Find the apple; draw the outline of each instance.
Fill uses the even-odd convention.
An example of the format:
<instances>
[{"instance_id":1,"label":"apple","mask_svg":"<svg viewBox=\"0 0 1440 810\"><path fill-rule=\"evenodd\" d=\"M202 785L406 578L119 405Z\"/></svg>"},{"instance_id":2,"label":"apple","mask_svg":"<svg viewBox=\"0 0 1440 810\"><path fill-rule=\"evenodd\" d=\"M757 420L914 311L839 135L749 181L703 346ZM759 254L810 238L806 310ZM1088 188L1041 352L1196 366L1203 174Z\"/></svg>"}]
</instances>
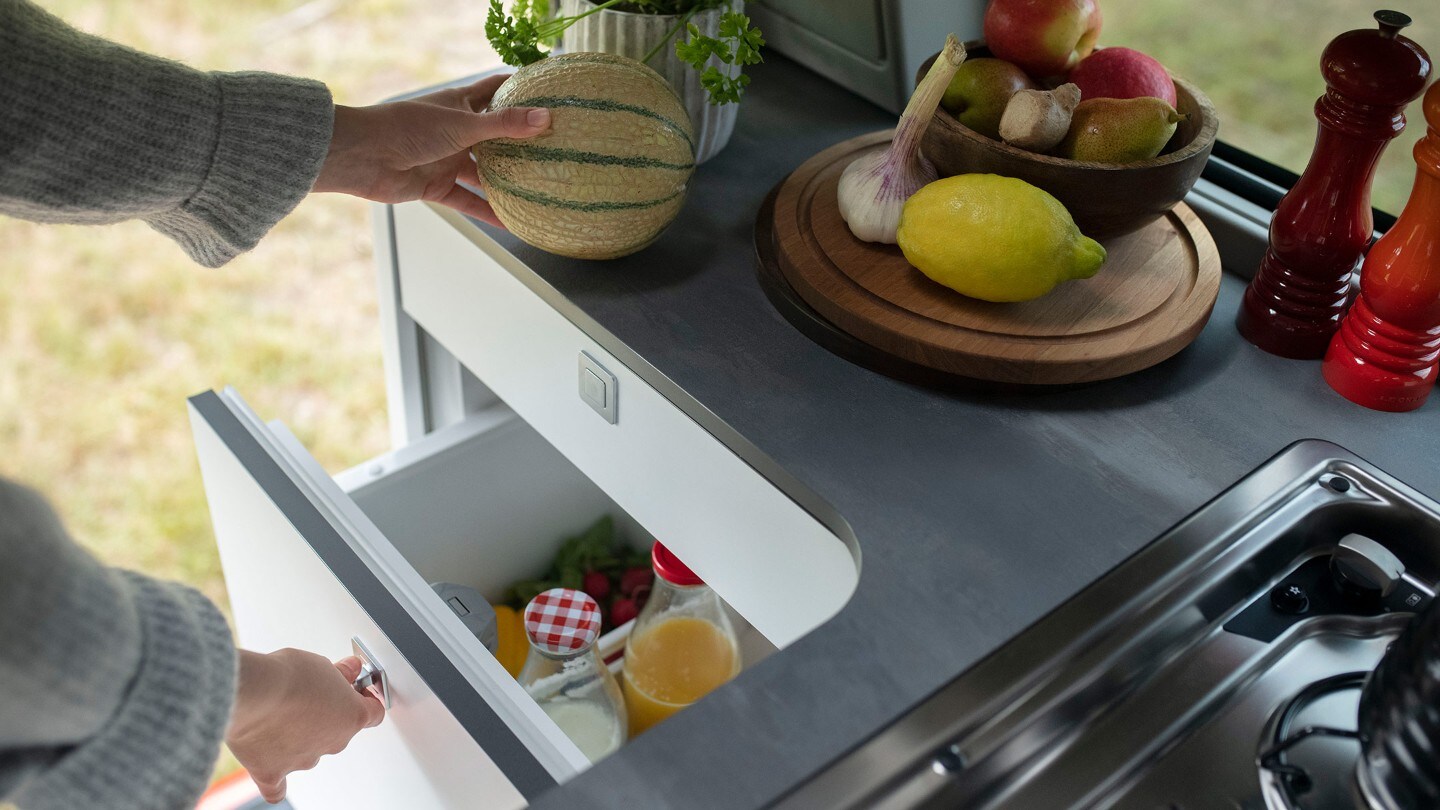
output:
<instances>
[{"instance_id":1,"label":"apple","mask_svg":"<svg viewBox=\"0 0 1440 810\"><path fill-rule=\"evenodd\" d=\"M1069 74L1068 80L1080 87L1082 99L1110 98L1123 99L1146 97L1158 97L1174 107L1178 101L1173 81L1161 63L1144 53L1125 47L1108 47L1096 50L1077 65Z\"/></svg>"},{"instance_id":2,"label":"apple","mask_svg":"<svg viewBox=\"0 0 1440 810\"><path fill-rule=\"evenodd\" d=\"M1093 51L1101 29L1102 17L1096 0L991 0L984 17L983 28L986 43L993 56L1016 64L1034 78L1039 79L1062 76Z\"/></svg>"},{"instance_id":3,"label":"apple","mask_svg":"<svg viewBox=\"0 0 1440 810\"><path fill-rule=\"evenodd\" d=\"M989 138L998 139L999 122L1012 96L1021 89L1038 89L1032 80L1017 65L995 58L973 58L962 63L947 87L940 104L967 127Z\"/></svg>"}]
</instances>

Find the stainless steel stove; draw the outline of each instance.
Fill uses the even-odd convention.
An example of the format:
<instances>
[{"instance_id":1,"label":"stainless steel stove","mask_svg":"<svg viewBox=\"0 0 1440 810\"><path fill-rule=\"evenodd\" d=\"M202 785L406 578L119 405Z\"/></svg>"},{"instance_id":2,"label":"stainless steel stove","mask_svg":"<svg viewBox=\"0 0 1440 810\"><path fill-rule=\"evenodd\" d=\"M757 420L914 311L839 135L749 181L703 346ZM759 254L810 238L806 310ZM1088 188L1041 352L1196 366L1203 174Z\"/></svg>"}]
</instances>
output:
<instances>
[{"instance_id":1,"label":"stainless steel stove","mask_svg":"<svg viewBox=\"0 0 1440 810\"><path fill-rule=\"evenodd\" d=\"M1433 600L1440 577L1440 505L1332 444L1309 440L1292 446L787 799L786 807L1100 808L1191 810L1226 808L1437 810L1428 800L1394 795L1364 767L1357 730L1362 688L1396 639ZM1436 763L1421 763L1433 777Z\"/></svg>"}]
</instances>

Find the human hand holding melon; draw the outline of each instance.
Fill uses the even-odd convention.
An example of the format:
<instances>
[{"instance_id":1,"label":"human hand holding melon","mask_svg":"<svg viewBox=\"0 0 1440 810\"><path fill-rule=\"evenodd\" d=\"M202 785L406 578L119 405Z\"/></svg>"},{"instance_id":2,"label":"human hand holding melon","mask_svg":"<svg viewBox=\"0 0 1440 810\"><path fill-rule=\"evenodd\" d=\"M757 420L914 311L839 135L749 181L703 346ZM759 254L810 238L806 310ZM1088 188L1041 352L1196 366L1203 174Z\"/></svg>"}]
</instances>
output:
<instances>
[{"instance_id":1,"label":"human hand holding melon","mask_svg":"<svg viewBox=\"0 0 1440 810\"><path fill-rule=\"evenodd\" d=\"M468 150L477 143L496 138L525 139L547 132L551 122L550 111L544 108L514 107L492 111L488 109L492 97L508 76L492 76L464 87L446 89L412 99L359 108L336 105L332 139L328 153L313 190L344 193L385 204L421 200L436 202L493 225L501 225L489 203L456 181L476 184L476 169Z\"/></svg>"},{"instance_id":2,"label":"human hand holding melon","mask_svg":"<svg viewBox=\"0 0 1440 810\"><path fill-rule=\"evenodd\" d=\"M558 256L601 261L630 255L654 242L676 217L684 203L688 182L695 169L695 134L688 112L667 81L652 69L636 60L609 53L574 52L548 57L521 67L495 94L490 106L495 111L544 103L553 112L553 128L542 136L522 142L500 137L477 144L473 151L482 188L504 226L525 243Z\"/></svg>"}]
</instances>

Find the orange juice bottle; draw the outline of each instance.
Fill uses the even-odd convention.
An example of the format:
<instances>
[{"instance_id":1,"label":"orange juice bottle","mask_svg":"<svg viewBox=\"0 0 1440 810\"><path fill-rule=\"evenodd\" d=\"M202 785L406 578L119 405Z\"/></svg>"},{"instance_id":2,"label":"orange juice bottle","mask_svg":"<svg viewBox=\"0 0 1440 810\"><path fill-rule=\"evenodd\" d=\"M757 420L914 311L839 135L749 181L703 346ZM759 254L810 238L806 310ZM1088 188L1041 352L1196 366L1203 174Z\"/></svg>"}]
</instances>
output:
<instances>
[{"instance_id":1,"label":"orange juice bottle","mask_svg":"<svg viewBox=\"0 0 1440 810\"><path fill-rule=\"evenodd\" d=\"M651 551L656 578L651 596L637 619L626 644L622 685L632 738L689 705L738 674L741 664L735 630L716 593L658 541Z\"/></svg>"}]
</instances>

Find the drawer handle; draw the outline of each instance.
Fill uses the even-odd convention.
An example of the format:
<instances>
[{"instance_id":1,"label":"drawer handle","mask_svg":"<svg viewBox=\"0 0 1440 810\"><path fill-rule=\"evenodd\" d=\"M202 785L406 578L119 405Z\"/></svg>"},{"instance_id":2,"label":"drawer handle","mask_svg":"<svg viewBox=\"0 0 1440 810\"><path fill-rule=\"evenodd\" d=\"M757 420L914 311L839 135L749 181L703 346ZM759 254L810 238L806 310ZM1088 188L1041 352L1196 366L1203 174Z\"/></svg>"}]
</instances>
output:
<instances>
[{"instance_id":1,"label":"drawer handle","mask_svg":"<svg viewBox=\"0 0 1440 810\"><path fill-rule=\"evenodd\" d=\"M363 692L373 686L387 711L391 708L389 681L384 668L380 666L374 656L360 638L352 636L352 649L356 657L360 659L362 667L353 684L356 691Z\"/></svg>"},{"instance_id":2,"label":"drawer handle","mask_svg":"<svg viewBox=\"0 0 1440 810\"><path fill-rule=\"evenodd\" d=\"M617 401L618 393L618 382L614 375L607 370L589 352L582 350L579 354L579 394L581 399L611 424L616 424L618 417Z\"/></svg>"}]
</instances>

